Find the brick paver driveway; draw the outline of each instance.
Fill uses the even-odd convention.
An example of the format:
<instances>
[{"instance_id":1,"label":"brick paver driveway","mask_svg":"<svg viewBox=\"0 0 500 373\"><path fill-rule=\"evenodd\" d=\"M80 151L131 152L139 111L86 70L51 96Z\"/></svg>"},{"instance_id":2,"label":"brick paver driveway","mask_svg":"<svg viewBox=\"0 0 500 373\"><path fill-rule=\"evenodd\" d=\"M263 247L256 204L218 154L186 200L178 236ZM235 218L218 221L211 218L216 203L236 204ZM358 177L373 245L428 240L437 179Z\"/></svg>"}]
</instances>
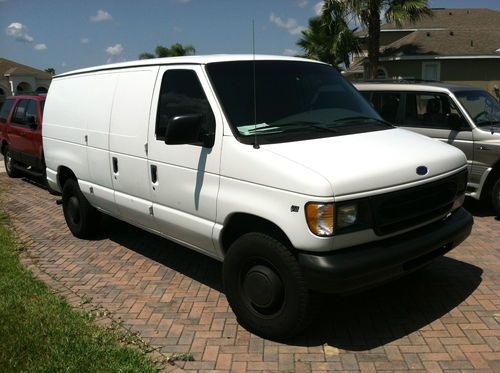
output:
<instances>
[{"instance_id":1,"label":"brick paver driveway","mask_svg":"<svg viewBox=\"0 0 500 373\"><path fill-rule=\"evenodd\" d=\"M194 362L179 362L168 368L190 371L276 371L299 372L319 371L386 372L402 371L459 372L500 372L500 223L489 213L471 204L476 223L471 237L447 256L411 276L360 294L343 297L325 297L325 304L319 317L305 334L295 339L280 342L265 340L249 333L238 325L221 290L221 265L215 261L111 218L104 219L102 235L91 241L77 240L67 230L57 198L24 179L8 179L5 174L0 174L1 204L9 213L20 238L27 243L27 256L37 275L50 284L64 286L68 291L109 310L115 319L121 318L125 324L167 355L177 352L193 354Z\"/></svg>"}]
</instances>

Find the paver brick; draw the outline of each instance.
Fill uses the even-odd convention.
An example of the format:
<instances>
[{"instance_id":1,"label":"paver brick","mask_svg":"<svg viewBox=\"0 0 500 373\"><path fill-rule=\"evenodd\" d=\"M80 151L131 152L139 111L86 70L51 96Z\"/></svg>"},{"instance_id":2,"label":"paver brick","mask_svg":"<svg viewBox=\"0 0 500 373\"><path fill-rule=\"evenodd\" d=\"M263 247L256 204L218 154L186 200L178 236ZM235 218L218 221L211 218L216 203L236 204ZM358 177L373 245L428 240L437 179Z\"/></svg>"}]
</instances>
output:
<instances>
[{"instance_id":1,"label":"paver brick","mask_svg":"<svg viewBox=\"0 0 500 373\"><path fill-rule=\"evenodd\" d=\"M80 240L73 237L67 229L60 206L55 203L57 198L25 179L10 179L0 173L1 205L11 216L11 223L26 249L20 258L36 276L60 293L75 307L103 307L133 332L138 332L145 341L158 348L157 353L168 356L174 353L190 353L196 360L168 365L164 371L181 372L353 372L441 372L452 373L500 371L500 222L487 211L469 200L467 205L475 215L475 225L471 236L457 248L420 271L401 279L363 293L340 297L326 296L321 314L303 335L287 341L268 341L251 334L239 325L222 291L221 263L108 217L103 218L102 233L93 240Z\"/></svg>"}]
</instances>

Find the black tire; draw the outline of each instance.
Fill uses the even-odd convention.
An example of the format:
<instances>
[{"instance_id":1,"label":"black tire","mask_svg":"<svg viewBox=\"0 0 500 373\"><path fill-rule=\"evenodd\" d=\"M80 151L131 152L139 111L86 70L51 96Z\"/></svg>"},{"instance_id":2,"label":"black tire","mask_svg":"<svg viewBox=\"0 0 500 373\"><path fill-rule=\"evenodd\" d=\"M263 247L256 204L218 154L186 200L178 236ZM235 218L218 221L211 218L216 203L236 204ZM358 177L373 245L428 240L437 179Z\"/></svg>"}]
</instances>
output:
<instances>
[{"instance_id":1,"label":"black tire","mask_svg":"<svg viewBox=\"0 0 500 373\"><path fill-rule=\"evenodd\" d=\"M21 176L19 170L15 168L16 162L11 156L10 149L6 146L4 153L4 163L6 172L9 177L14 178Z\"/></svg>"},{"instance_id":2,"label":"black tire","mask_svg":"<svg viewBox=\"0 0 500 373\"><path fill-rule=\"evenodd\" d=\"M491 193L491 202L495 212L498 217L500 217L500 177L495 183L492 188Z\"/></svg>"},{"instance_id":3,"label":"black tire","mask_svg":"<svg viewBox=\"0 0 500 373\"><path fill-rule=\"evenodd\" d=\"M223 280L226 297L240 324L248 330L265 338L282 339L295 335L304 329L309 322L313 304L312 297L297 261L290 251L279 241L263 233L247 233L235 241L231 246L224 260L223 269Z\"/></svg>"},{"instance_id":4,"label":"black tire","mask_svg":"<svg viewBox=\"0 0 500 373\"><path fill-rule=\"evenodd\" d=\"M79 238L88 238L97 232L100 223L101 213L91 206L81 191L77 181L73 179L68 179L63 186L63 196L62 194L64 216L69 229L73 235Z\"/></svg>"}]
</instances>

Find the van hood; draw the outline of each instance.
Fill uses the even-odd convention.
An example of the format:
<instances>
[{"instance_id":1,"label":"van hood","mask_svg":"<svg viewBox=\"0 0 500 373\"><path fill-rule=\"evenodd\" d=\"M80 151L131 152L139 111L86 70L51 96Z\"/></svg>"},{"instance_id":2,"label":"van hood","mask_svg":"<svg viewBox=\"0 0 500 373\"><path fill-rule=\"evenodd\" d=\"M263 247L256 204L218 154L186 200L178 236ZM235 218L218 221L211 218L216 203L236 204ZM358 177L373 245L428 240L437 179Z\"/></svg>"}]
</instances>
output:
<instances>
[{"instance_id":1,"label":"van hood","mask_svg":"<svg viewBox=\"0 0 500 373\"><path fill-rule=\"evenodd\" d=\"M261 148L311 170L328 180L336 197L371 191L428 179L441 175L460 168L466 165L466 157L460 150L436 140L401 129L391 129L380 131L295 142L265 145ZM417 168L422 166L427 169L427 173L423 175L417 174Z\"/></svg>"}]
</instances>

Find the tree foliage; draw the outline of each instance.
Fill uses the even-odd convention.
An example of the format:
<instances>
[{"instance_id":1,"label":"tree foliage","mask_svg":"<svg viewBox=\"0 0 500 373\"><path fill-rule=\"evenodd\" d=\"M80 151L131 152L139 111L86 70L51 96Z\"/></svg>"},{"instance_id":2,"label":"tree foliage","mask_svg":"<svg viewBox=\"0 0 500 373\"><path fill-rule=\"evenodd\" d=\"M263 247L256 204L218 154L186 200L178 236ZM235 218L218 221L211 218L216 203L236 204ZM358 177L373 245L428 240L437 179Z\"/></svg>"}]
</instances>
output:
<instances>
[{"instance_id":1,"label":"tree foliage","mask_svg":"<svg viewBox=\"0 0 500 373\"><path fill-rule=\"evenodd\" d=\"M183 45L179 43L175 43L169 47L166 47L162 45L158 45L155 49L154 53L144 52L139 55L139 59L146 59L168 57L183 56L190 55L194 55L196 51L192 45Z\"/></svg>"},{"instance_id":2,"label":"tree foliage","mask_svg":"<svg viewBox=\"0 0 500 373\"><path fill-rule=\"evenodd\" d=\"M309 58L319 60L337 66L343 62L348 68L350 54L360 52L360 46L359 41L355 34L356 29L350 29L347 8L343 6L343 2L332 1L328 10L325 10L326 3L321 17L310 18L308 28L302 32L302 36L297 43L305 52L303 56Z\"/></svg>"},{"instance_id":3,"label":"tree foliage","mask_svg":"<svg viewBox=\"0 0 500 373\"><path fill-rule=\"evenodd\" d=\"M351 14L368 30L367 37L368 57L370 68L370 76L372 79L376 77L378 66L380 43L381 15L383 14L386 22L394 22L397 26L401 26L404 22L415 22L427 16L431 16L432 12L428 5L428 0L325 0L321 17L327 19L334 19L336 15L336 9L341 6L347 14Z\"/></svg>"},{"instance_id":4,"label":"tree foliage","mask_svg":"<svg viewBox=\"0 0 500 373\"><path fill-rule=\"evenodd\" d=\"M55 75L56 73L55 69L51 67L48 68L44 70L44 71L51 74L51 75Z\"/></svg>"}]
</instances>

